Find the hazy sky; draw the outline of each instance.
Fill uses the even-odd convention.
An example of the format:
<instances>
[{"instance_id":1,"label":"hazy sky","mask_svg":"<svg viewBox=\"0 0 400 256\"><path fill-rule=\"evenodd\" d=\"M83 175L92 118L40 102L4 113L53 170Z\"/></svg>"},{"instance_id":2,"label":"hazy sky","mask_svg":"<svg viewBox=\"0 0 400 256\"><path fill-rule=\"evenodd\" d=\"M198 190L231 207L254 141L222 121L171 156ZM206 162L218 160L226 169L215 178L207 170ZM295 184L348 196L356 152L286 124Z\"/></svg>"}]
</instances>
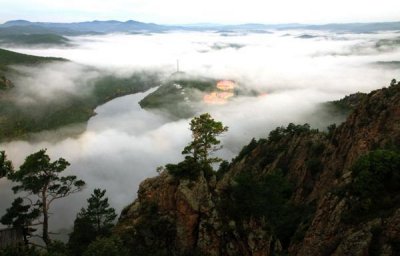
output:
<instances>
[{"instance_id":1,"label":"hazy sky","mask_svg":"<svg viewBox=\"0 0 400 256\"><path fill-rule=\"evenodd\" d=\"M300 1L290 0L271 1L265 0L203 0L199 1L187 0L106 0L0 0L0 23L14 19L26 19L34 21L62 21L69 22L73 21L102 20L114 19L119 20L126 20L130 19L142 21L169 24L196 23L203 22L236 23L254 22L265 23L289 23L293 22L304 23L356 22L387 21L393 21L400 20L400 0L324 0L304 0Z\"/></svg>"}]
</instances>

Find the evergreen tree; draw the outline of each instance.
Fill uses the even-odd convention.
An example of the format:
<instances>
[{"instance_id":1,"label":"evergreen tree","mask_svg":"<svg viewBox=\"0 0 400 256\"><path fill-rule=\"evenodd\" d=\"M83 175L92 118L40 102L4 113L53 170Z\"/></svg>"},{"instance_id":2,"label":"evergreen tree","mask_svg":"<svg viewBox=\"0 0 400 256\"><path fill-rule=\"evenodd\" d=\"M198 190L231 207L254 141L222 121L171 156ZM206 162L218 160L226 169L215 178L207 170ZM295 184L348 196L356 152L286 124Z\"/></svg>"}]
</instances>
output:
<instances>
[{"instance_id":1,"label":"evergreen tree","mask_svg":"<svg viewBox=\"0 0 400 256\"><path fill-rule=\"evenodd\" d=\"M193 141L188 145L183 150L182 154L190 154L193 156L194 160L204 165L208 165L215 162L219 162L222 160L219 158L209 158L210 154L222 148L222 146L219 146L220 142L217 137L228 130L228 126L223 126L222 122L215 121L210 114L206 113L192 119L190 123L190 130L192 131L192 135Z\"/></svg>"},{"instance_id":2,"label":"evergreen tree","mask_svg":"<svg viewBox=\"0 0 400 256\"><path fill-rule=\"evenodd\" d=\"M87 199L88 205L86 209L82 208L75 219L73 232L70 234L69 245L70 250L73 255L81 255L86 249L88 245L96 239L96 237L106 237L111 235L111 230L114 225L113 222L117 216L113 207L112 209L108 202L108 198L104 198L106 190L96 189L88 200Z\"/></svg>"},{"instance_id":3,"label":"evergreen tree","mask_svg":"<svg viewBox=\"0 0 400 256\"><path fill-rule=\"evenodd\" d=\"M0 219L0 222L5 225L12 226L12 227L21 229L23 236L25 245L28 245L29 243L28 239L36 229L33 229L31 226L33 222L40 216L40 209L31 207L31 204L24 204L24 200L19 197L14 200L11 207L6 210L6 214Z\"/></svg>"},{"instance_id":4,"label":"evergreen tree","mask_svg":"<svg viewBox=\"0 0 400 256\"><path fill-rule=\"evenodd\" d=\"M4 151L0 151L0 178L1 178L7 175L7 174L12 172L13 168L11 161L7 160L7 157Z\"/></svg>"},{"instance_id":5,"label":"evergreen tree","mask_svg":"<svg viewBox=\"0 0 400 256\"><path fill-rule=\"evenodd\" d=\"M50 157L46 154L46 150L41 150L28 156L18 171L12 171L8 173L7 177L12 181L18 184L12 188L15 193L26 192L25 197L15 199L12 207L7 210L8 215L3 216L9 223L20 222L19 219L24 223L30 226L42 225L42 230L41 237L47 247L51 244L51 240L49 236L49 211L52 204L55 200L63 198L82 189L85 184L83 180L78 180L76 176L61 176L61 173L70 165L65 159L61 158L53 162L50 161ZM33 218L37 216L42 218L33 223ZM27 202L24 206L23 201ZM29 221L24 217L28 217ZM6 165L11 167L11 164Z\"/></svg>"},{"instance_id":6,"label":"evergreen tree","mask_svg":"<svg viewBox=\"0 0 400 256\"><path fill-rule=\"evenodd\" d=\"M113 222L117 216L114 208L111 208L108 202L108 198L103 198L107 190L95 189L94 192L88 200L88 205L87 210L82 211L82 215L87 216L94 227L96 232L100 235L107 235L113 226Z\"/></svg>"},{"instance_id":7,"label":"evergreen tree","mask_svg":"<svg viewBox=\"0 0 400 256\"><path fill-rule=\"evenodd\" d=\"M85 250L87 249L88 245L96 239L97 234L95 229L91 222L90 218L89 218L82 213L83 208L78 214L74 222L73 232L69 236L68 246L70 254L74 256L78 256L82 255Z\"/></svg>"}]
</instances>

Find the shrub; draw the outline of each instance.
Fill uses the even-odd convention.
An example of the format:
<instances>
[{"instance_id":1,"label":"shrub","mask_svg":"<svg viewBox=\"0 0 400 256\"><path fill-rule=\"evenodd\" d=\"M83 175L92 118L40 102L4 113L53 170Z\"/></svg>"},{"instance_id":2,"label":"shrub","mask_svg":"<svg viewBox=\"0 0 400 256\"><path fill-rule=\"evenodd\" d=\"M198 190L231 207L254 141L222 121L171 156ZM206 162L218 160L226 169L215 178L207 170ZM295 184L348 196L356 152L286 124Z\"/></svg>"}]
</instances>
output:
<instances>
[{"instance_id":1,"label":"shrub","mask_svg":"<svg viewBox=\"0 0 400 256\"><path fill-rule=\"evenodd\" d=\"M129 251L125 248L121 240L117 237L110 237L108 238L102 238L98 239L90 244L87 249L84 253L83 256L127 256L129 255Z\"/></svg>"},{"instance_id":2,"label":"shrub","mask_svg":"<svg viewBox=\"0 0 400 256\"><path fill-rule=\"evenodd\" d=\"M247 145L243 147L239 154L234 160L235 162L239 161L245 157L252 151L257 147L258 143L255 139L256 138L252 138L251 142Z\"/></svg>"},{"instance_id":3,"label":"shrub","mask_svg":"<svg viewBox=\"0 0 400 256\"><path fill-rule=\"evenodd\" d=\"M219 168L217 172L217 178L218 180L222 178L225 173L229 170L230 165L228 161L222 161L220 164Z\"/></svg>"},{"instance_id":4,"label":"shrub","mask_svg":"<svg viewBox=\"0 0 400 256\"><path fill-rule=\"evenodd\" d=\"M399 151L383 150L375 150L359 158L351 168L353 181L344 188L349 194L348 204L349 209L344 216L349 221L359 220L363 217L372 217L390 213L394 206L400 204L400 155Z\"/></svg>"},{"instance_id":5,"label":"shrub","mask_svg":"<svg viewBox=\"0 0 400 256\"><path fill-rule=\"evenodd\" d=\"M317 174L321 172L323 169L323 165L320 159L316 157L312 157L312 158L306 161L306 166L307 168L310 172L313 177Z\"/></svg>"},{"instance_id":6,"label":"shrub","mask_svg":"<svg viewBox=\"0 0 400 256\"><path fill-rule=\"evenodd\" d=\"M323 151L324 153L325 148L325 144L319 141L312 143L310 148L311 152L312 155L314 156L318 156L322 155Z\"/></svg>"},{"instance_id":7,"label":"shrub","mask_svg":"<svg viewBox=\"0 0 400 256\"><path fill-rule=\"evenodd\" d=\"M27 247L23 245L21 245L16 247L12 246L0 249L0 256L28 256L26 255L33 256L39 256L42 254L34 247Z\"/></svg>"},{"instance_id":8,"label":"shrub","mask_svg":"<svg viewBox=\"0 0 400 256\"><path fill-rule=\"evenodd\" d=\"M199 164L193 157L187 156L184 161L181 162L177 164L168 164L167 163L166 168L170 174L176 178L190 179L192 180L197 179L202 170L202 165Z\"/></svg>"},{"instance_id":9,"label":"shrub","mask_svg":"<svg viewBox=\"0 0 400 256\"><path fill-rule=\"evenodd\" d=\"M167 216L159 216L157 203L145 203L140 206L139 213L141 217L135 225L134 227L125 229L122 231L121 238L128 249L129 249L130 255L144 256L151 255L157 256L166 255L171 255L175 248L174 248L176 233L174 221Z\"/></svg>"},{"instance_id":10,"label":"shrub","mask_svg":"<svg viewBox=\"0 0 400 256\"><path fill-rule=\"evenodd\" d=\"M332 138L337 127L336 124L332 124L328 126L327 129L327 136L330 140Z\"/></svg>"},{"instance_id":11,"label":"shrub","mask_svg":"<svg viewBox=\"0 0 400 256\"><path fill-rule=\"evenodd\" d=\"M221 203L220 208L229 217L239 221L251 218L266 218L274 236L275 234L286 247L289 243L290 238L296 230L301 217L301 211L289 202L292 192L292 186L282 174L281 170L276 170L275 172L264 177L260 177L252 176L250 172L246 172L239 175L235 178L235 183L228 191Z\"/></svg>"}]
</instances>

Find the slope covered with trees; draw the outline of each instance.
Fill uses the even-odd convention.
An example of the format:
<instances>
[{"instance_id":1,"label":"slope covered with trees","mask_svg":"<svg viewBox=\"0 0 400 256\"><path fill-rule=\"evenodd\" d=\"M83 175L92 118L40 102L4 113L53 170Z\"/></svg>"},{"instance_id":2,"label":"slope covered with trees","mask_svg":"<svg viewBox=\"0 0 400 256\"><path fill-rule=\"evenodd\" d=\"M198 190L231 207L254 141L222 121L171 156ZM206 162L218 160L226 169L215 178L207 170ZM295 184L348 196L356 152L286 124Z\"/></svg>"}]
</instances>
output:
<instances>
[{"instance_id":1,"label":"slope covered with trees","mask_svg":"<svg viewBox=\"0 0 400 256\"><path fill-rule=\"evenodd\" d=\"M254 139L230 162L223 161L217 171L213 170L211 153L220 147L218 136L227 131L227 127L206 114L193 118L191 124L192 140L182 153L189 155L179 164L171 164L159 169L160 174L141 183L136 200L122 211L117 225L113 228L114 211L109 207L104 190L96 189L88 200L88 205L79 212L68 245L52 241L43 252L23 246L19 255L45 253L49 255L124 255L318 255L397 255L400 249L400 173L400 84L393 83L387 87L362 96L362 100L356 104L345 122L322 132L311 128L308 124L300 125L290 124L271 131L266 138ZM3 152L0 156L0 175L13 173L11 164ZM17 201L13 206L22 216L35 218L37 213L27 211L25 206ZM15 248L0 250L0 255L18 255Z\"/></svg>"},{"instance_id":2,"label":"slope covered with trees","mask_svg":"<svg viewBox=\"0 0 400 256\"><path fill-rule=\"evenodd\" d=\"M13 83L12 78L26 76L26 75L13 69L12 65L22 65L27 66L65 62L69 60L58 58L33 56L0 49L0 141L18 138L29 138L30 134L46 130L53 130L67 125L84 123L95 114L94 109L98 106L117 97L144 91L158 84L160 79L159 74L152 72L137 72L128 77L122 78L111 75L101 75L89 81L86 87L80 90L90 93L75 94L64 91L60 91L57 96L59 100L55 101L37 101L28 107L24 107L18 104L18 96L17 89L23 90L23 84L20 89ZM92 67L81 67L88 72L93 71Z\"/></svg>"},{"instance_id":3,"label":"slope covered with trees","mask_svg":"<svg viewBox=\"0 0 400 256\"><path fill-rule=\"evenodd\" d=\"M400 225L399 174L400 136L400 85L393 83L390 87L377 90L363 96L345 122L337 127L333 126L326 132L311 129L309 125L297 125L293 124L273 130L265 139L252 140L232 162L223 162L217 172L208 172L189 164L179 164L180 174L193 173L197 175L178 175L169 166L157 177L145 180L140 186L137 199L122 212L116 231L132 255L178 255L395 255L399 252L400 236L398 229Z\"/></svg>"}]
</instances>

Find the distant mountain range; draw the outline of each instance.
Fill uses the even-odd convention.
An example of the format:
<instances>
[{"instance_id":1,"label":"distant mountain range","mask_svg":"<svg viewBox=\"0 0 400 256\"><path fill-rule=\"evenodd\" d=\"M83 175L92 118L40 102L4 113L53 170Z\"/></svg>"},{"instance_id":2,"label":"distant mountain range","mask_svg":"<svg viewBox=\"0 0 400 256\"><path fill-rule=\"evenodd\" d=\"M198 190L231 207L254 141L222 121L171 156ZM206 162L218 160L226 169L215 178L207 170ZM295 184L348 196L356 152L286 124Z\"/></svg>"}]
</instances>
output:
<instances>
[{"instance_id":1,"label":"distant mountain range","mask_svg":"<svg viewBox=\"0 0 400 256\"><path fill-rule=\"evenodd\" d=\"M113 20L105 21L94 21L70 23L35 22L32 22L24 20L12 20L14 21L9 21L0 26L1 29L6 28L17 28L18 30L33 31L33 33L49 33L49 32L66 35L72 35L98 33L128 32L160 32L173 29L178 29L181 27L160 25L152 23L144 23L131 20L123 22Z\"/></svg>"},{"instance_id":2,"label":"distant mountain range","mask_svg":"<svg viewBox=\"0 0 400 256\"><path fill-rule=\"evenodd\" d=\"M134 34L141 33L161 33L171 31L215 31L225 35L236 32L251 33L270 33L270 30L276 30L301 29L327 31L331 31L339 33L374 33L380 31L400 31L400 22L366 23L331 24L319 25L312 25L292 23L288 24L264 24L252 23L232 25L225 25L208 23L204 23L180 25L163 25L152 23L147 23L131 20L123 22L114 20L104 21L94 21L67 23L39 22L32 22L25 20L12 20L0 25L0 45L4 47L13 46L21 46L50 47L52 46L65 47L71 46L71 42L66 36L90 35L97 34L122 33L130 33Z\"/></svg>"},{"instance_id":3,"label":"distant mountain range","mask_svg":"<svg viewBox=\"0 0 400 256\"><path fill-rule=\"evenodd\" d=\"M122 32L126 33L149 32L161 32L173 30L224 30L261 30L276 29L280 30L291 29L299 29L324 30L345 32L366 33L379 31L400 30L400 22L363 23L350 23L336 24L314 25L292 23L288 24L264 24L252 23L233 25L226 25L207 23L180 25L163 25L152 23L147 23L131 20L123 22L114 20L102 21L94 21L67 23L39 22L32 22L25 20L12 20L0 25L0 33L7 31L11 33L47 34L52 33L63 35L96 34Z\"/></svg>"}]
</instances>

